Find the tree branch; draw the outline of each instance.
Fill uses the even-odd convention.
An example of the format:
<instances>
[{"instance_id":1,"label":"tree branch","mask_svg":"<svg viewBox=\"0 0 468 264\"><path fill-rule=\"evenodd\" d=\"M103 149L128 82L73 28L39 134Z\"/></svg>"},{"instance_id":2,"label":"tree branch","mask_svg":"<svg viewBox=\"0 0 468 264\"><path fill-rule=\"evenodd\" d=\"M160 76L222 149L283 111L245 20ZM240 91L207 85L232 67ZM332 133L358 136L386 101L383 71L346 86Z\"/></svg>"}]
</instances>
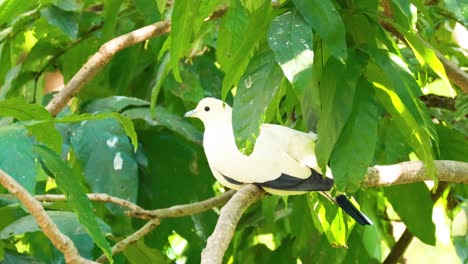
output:
<instances>
[{"instance_id":1,"label":"tree branch","mask_svg":"<svg viewBox=\"0 0 468 264\"><path fill-rule=\"evenodd\" d=\"M154 218L146 223L145 225L135 232L127 237L120 241L112 247L112 252L111 250L112 255L114 255L126 249L130 244L134 243L147 234L156 228L160 224L160 220L158 218ZM105 255L101 255L96 261L96 262L101 263L106 263L107 259Z\"/></svg>"},{"instance_id":2,"label":"tree branch","mask_svg":"<svg viewBox=\"0 0 468 264\"><path fill-rule=\"evenodd\" d=\"M367 173L361 185L363 187L377 187L410 183L423 181L432 180L426 172L423 162L419 161L409 161L391 165L369 167ZM468 183L468 163L459 161L437 160L433 163L435 163L438 180L444 182Z\"/></svg>"},{"instance_id":3,"label":"tree branch","mask_svg":"<svg viewBox=\"0 0 468 264\"><path fill-rule=\"evenodd\" d=\"M221 213L214 231L209 238L206 246L202 253L201 262L203 264L222 263L223 257L226 250L229 245L238 222L240 219L244 211L253 203L258 200L264 195L264 191L257 186L249 184L244 186L236 192L226 205L222 208Z\"/></svg>"},{"instance_id":4,"label":"tree branch","mask_svg":"<svg viewBox=\"0 0 468 264\"><path fill-rule=\"evenodd\" d=\"M206 246L202 253L202 264L213 264L222 263L223 257L226 250L229 245L238 222L244 210L254 202L258 200L264 195L264 191L253 185L246 185L240 189L222 209L218 222L213 233L210 237ZM410 183L431 180L427 174L422 161L410 161L392 165L370 167L361 185L364 187L378 187ZM468 183L468 163L464 162L454 161L436 160L435 163L438 180L444 182ZM403 247L408 241L407 237L401 237L401 243ZM435 199L438 196L434 195Z\"/></svg>"},{"instance_id":5,"label":"tree branch","mask_svg":"<svg viewBox=\"0 0 468 264\"><path fill-rule=\"evenodd\" d=\"M152 219L157 218L161 219L164 218L181 217L195 214L206 211L214 207L222 206L233 196L235 192L233 189L218 196L210 198L204 201L181 205L179 205L167 208L154 210L132 211L127 212L127 215L134 217L145 219Z\"/></svg>"},{"instance_id":6,"label":"tree branch","mask_svg":"<svg viewBox=\"0 0 468 264\"><path fill-rule=\"evenodd\" d=\"M93 55L81 68L66 85L50 102L46 107L47 110L54 116L55 116L64 108L68 101L74 97L86 83L92 79L110 60L115 54L123 49L153 37L169 33L171 28L170 21L165 20L138 29L126 34L120 36L109 41L102 45L98 52Z\"/></svg>"},{"instance_id":7,"label":"tree branch","mask_svg":"<svg viewBox=\"0 0 468 264\"><path fill-rule=\"evenodd\" d=\"M2 170L0 168L0 184L6 188L9 192L18 198L36 220L39 226L50 240L54 246L64 254L67 263L95 263L95 262L82 258L79 254L77 249L74 245L70 238L63 234L52 220L38 201L12 177Z\"/></svg>"},{"instance_id":8,"label":"tree branch","mask_svg":"<svg viewBox=\"0 0 468 264\"><path fill-rule=\"evenodd\" d=\"M107 203L112 203L126 208L132 211L136 212L147 211L137 205L130 202L126 200L103 193L89 193L91 194L87 194L88 199L92 201L102 202ZM35 197L38 201L47 202L62 201L67 200L65 196L66 195L49 194L46 194L42 195L36 195Z\"/></svg>"},{"instance_id":9,"label":"tree branch","mask_svg":"<svg viewBox=\"0 0 468 264\"><path fill-rule=\"evenodd\" d=\"M392 249L388 256L384 260L383 264L393 264L398 263L404 253L413 239L414 235L406 228L402 235L401 236L395 244Z\"/></svg>"}]
</instances>

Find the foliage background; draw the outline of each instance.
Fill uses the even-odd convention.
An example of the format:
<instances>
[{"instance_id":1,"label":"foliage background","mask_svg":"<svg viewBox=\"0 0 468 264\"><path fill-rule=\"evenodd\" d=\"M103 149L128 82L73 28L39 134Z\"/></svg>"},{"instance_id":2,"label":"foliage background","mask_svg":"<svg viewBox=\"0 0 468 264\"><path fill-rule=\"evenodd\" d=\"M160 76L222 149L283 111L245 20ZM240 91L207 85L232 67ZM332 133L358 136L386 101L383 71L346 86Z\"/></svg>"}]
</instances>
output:
<instances>
[{"instance_id":1,"label":"foliage background","mask_svg":"<svg viewBox=\"0 0 468 264\"><path fill-rule=\"evenodd\" d=\"M468 162L467 126L468 98L458 86L451 84L435 49L463 70L467 65L467 5L463 1L451 0L440 1L402 0L385 1L331 0L254 1L250 0L104 0L2 0L0 7L0 166L33 194L65 193L71 202L49 202L46 207L63 232L71 237L84 257L95 259L112 244L138 229L144 222L124 216L122 207L87 202L83 192L106 193L129 200L150 209L203 200L223 191L211 175L201 145L203 127L200 122L183 120L182 113L193 108L201 98L208 96L226 99L233 107L234 125L239 147L248 153L253 146L260 123L271 122L318 133L317 156L322 168L329 163L339 189L353 193L362 210L376 223L370 227L356 226L333 205L314 194L290 197L267 197L252 206L243 217L225 259L229 263L300 262L305 263L382 262L393 247L404 226L423 243L437 247L429 253L424 246L412 246L405 257L431 260L437 257L463 263L467 262L466 217L466 185L439 184L440 199L433 200L429 187L423 183L363 190L359 187L367 167L421 158L430 169L433 159L448 159ZM213 210L199 215L166 220L152 233L114 258L116 263L139 263L200 262L200 253L217 220L217 212ZM172 20L171 32L119 52L81 91L68 107L55 119L43 108L51 98L47 85L48 74L60 71L66 83L102 44L120 35L164 19ZM63 263L63 255L55 249L16 200L4 194L0 201L1 257L5 263L32 262ZM450 98L423 97L429 93ZM217 9L220 15L207 19Z\"/></svg>"}]
</instances>

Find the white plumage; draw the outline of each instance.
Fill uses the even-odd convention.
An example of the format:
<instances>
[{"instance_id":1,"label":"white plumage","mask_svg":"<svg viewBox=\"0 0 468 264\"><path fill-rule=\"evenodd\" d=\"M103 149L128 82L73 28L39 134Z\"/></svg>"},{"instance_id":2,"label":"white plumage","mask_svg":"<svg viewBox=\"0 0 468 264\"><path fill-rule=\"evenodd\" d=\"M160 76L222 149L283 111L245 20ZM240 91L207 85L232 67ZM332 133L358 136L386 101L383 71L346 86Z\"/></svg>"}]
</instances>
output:
<instances>
[{"instance_id":1,"label":"white plumage","mask_svg":"<svg viewBox=\"0 0 468 264\"><path fill-rule=\"evenodd\" d=\"M241 153L236 146L232 125L232 110L230 106L220 100L213 98L203 98L195 109L186 113L186 117L198 118L204 123L205 129L203 140L203 144L209 165L216 179L223 185L232 189L239 189L243 184L252 183L263 188L267 192L278 195L301 194L308 191L325 191L331 189L333 182L331 175L327 169L327 177L323 177L317 164L314 151L316 135L301 132L280 125L266 124L261 125L259 134L252 153L248 156ZM340 206L349 213L341 204Z\"/></svg>"},{"instance_id":2,"label":"white plumage","mask_svg":"<svg viewBox=\"0 0 468 264\"><path fill-rule=\"evenodd\" d=\"M217 99L211 98L202 99L196 109L187 113L186 116L197 117L204 123L205 129L203 141L204 149L211 169L217 180L224 185L233 189L238 189L241 185L233 184L226 180L226 176L240 183L260 183L277 180L283 174L300 179L308 179L311 175L311 168L315 170L320 171L316 162L314 151L314 141L317 135L300 132L280 125L266 124L261 125L261 129L252 153L248 156L241 153L236 146L232 125L232 111L230 106ZM303 193L305 191L276 190L269 188L265 188L267 192L283 195Z\"/></svg>"}]
</instances>

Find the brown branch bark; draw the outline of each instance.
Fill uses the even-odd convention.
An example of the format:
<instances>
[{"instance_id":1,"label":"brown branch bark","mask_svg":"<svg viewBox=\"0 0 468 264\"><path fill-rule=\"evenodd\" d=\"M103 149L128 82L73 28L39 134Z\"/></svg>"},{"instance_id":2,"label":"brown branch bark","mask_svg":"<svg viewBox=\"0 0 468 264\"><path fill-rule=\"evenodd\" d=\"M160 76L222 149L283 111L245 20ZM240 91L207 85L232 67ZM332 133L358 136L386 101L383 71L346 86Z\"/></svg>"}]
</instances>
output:
<instances>
[{"instance_id":1,"label":"brown branch bark","mask_svg":"<svg viewBox=\"0 0 468 264\"><path fill-rule=\"evenodd\" d=\"M160 224L160 220L158 218L154 218L146 223L145 225L135 232L129 236L120 241L112 247L112 255L114 255L126 249L130 244L134 243L147 234L156 228ZM104 256L106 255L101 255L96 261L96 262L101 263L106 263L108 259Z\"/></svg>"},{"instance_id":2,"label":"brown branch bark","mask_svg":"<svg viewBox=\"0 0 468 264\"><path fill-rule=\"evenodd\" d=\"M258 200L264 195L264 191L254 185L249 184L244 186L238 191L233 196L227 204L222 208L221 213L214 231L209 238L206 246L202 253L201 262L203 264L222 263L223 257L226 250L229 245L239 220L244 211L253 203Z\"/></svg>"},{"instance_id":3,"label":"brown branch bark","mask_svg":"<svg viewBox=\"0 0 468 264\"><path fill-rule=\"evenodd\" d=\"M0 184L6 188L13 195L18 198L36 220L39 226L50 240L54 246L64 254L67 263L95 263L95 262L82 258L79 254L71 239L62 233L46 212L40 203L25 189L13 178L4 171L0 169Z\"/></svg>"},{"instance_id":4,"label":"brown branch bark","mask_svg":"<svg viewBox=\"0 0 468 264\"><path fill-rule=\"evenodd\" d=\"M107 203L112 203L126 208L132 211L136 212L145 211L145 210L137 205L130 202L126 200L103 193L89 193L91 194L87 194L88 199L92 201L102 202ZM45 194L43 195L35 195L37 196L33 197L39 201L46 202L63 201L67 199L66 198L65 195L49 194Z\"/></svg>"},{"instance_id":5,"label":"brown branch bark","mask_svg":"<svg viewBox=\"0 0 468 264\"><path fill-rule=\"evenodd\" d=\"M150 219L157 218L161 219L164 218L181 217L195 214L206 211L212 208L224 205L234 194L235 192L233 189L218 196L210 198L206 200L189 204L179 205L167 208L154 210L132 211L127 212L127 215L134 217L145 219Z\"/></svg>"},{"instance_id":6,"label":"brown branch bark","mask_svg":"<svg viewBox=\"0 0 468 264\"><path fill-rule=\"evenodd\" d=\"M393 247L392 250L389 254L385 259L383 263L384 264L393 264L398 263L404 253L408 247L412 240L414 236L408 229L405 229L405 230L397 242Z\"/></svg>"},{"instance_id":7,"label":"brown branch bark","mask_svg":"<svg viewBox=\"0 0 468 264\"><path fill-rule=\"evenodd\" d=\"M93 55L82 67L65 86L50 102L46 107L47 110L54 116L55 116L64 108L68 101L74 97L86 83L92 79L110 60L115 54L125 48L146 40L152 37L161 35L170 32L171 26L169 21L162 21L146 26L136 30L113 39L102 45L98 52Z\"/></svg>"},{"instance_id":8,"label":"brown branch bark","mask_svg":"<svg viewBox=\"0 0 468 264\"><path fill-rule=\"evenodd\" d=\"M377 187L410 183L431 180L427 174L423 162L419 161L409 161L391 165L379 166L370 167L361 185L364 187ZM468 163L459 161L439 160L434 161L439 181L445 182L468 183Z\"/></svg>"}]
</instances>

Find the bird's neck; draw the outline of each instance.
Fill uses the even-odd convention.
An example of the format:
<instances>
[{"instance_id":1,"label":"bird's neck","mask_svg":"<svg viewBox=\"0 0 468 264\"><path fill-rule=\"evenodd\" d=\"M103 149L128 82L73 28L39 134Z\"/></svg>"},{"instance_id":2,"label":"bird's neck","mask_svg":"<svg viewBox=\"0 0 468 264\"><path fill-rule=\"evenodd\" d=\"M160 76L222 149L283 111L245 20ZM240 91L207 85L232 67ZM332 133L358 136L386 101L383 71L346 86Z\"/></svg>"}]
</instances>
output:
<instances>
[{"instance_id":1,"label":"bird's neck","mask_svg":"<svg viewBox=\"0 0 468 264\"><path fill-rule=\"evenodd\" d=\"M204 146L207 156L212 156L214 159L214 156L225 155L229 153L228 157L232 155L242 155L236 146L231 119L217 122L210 122L210 124L205 124L205 129L203 142ZM219 156L215 158L220 158Z\"/></svg>"}]
</instances>

